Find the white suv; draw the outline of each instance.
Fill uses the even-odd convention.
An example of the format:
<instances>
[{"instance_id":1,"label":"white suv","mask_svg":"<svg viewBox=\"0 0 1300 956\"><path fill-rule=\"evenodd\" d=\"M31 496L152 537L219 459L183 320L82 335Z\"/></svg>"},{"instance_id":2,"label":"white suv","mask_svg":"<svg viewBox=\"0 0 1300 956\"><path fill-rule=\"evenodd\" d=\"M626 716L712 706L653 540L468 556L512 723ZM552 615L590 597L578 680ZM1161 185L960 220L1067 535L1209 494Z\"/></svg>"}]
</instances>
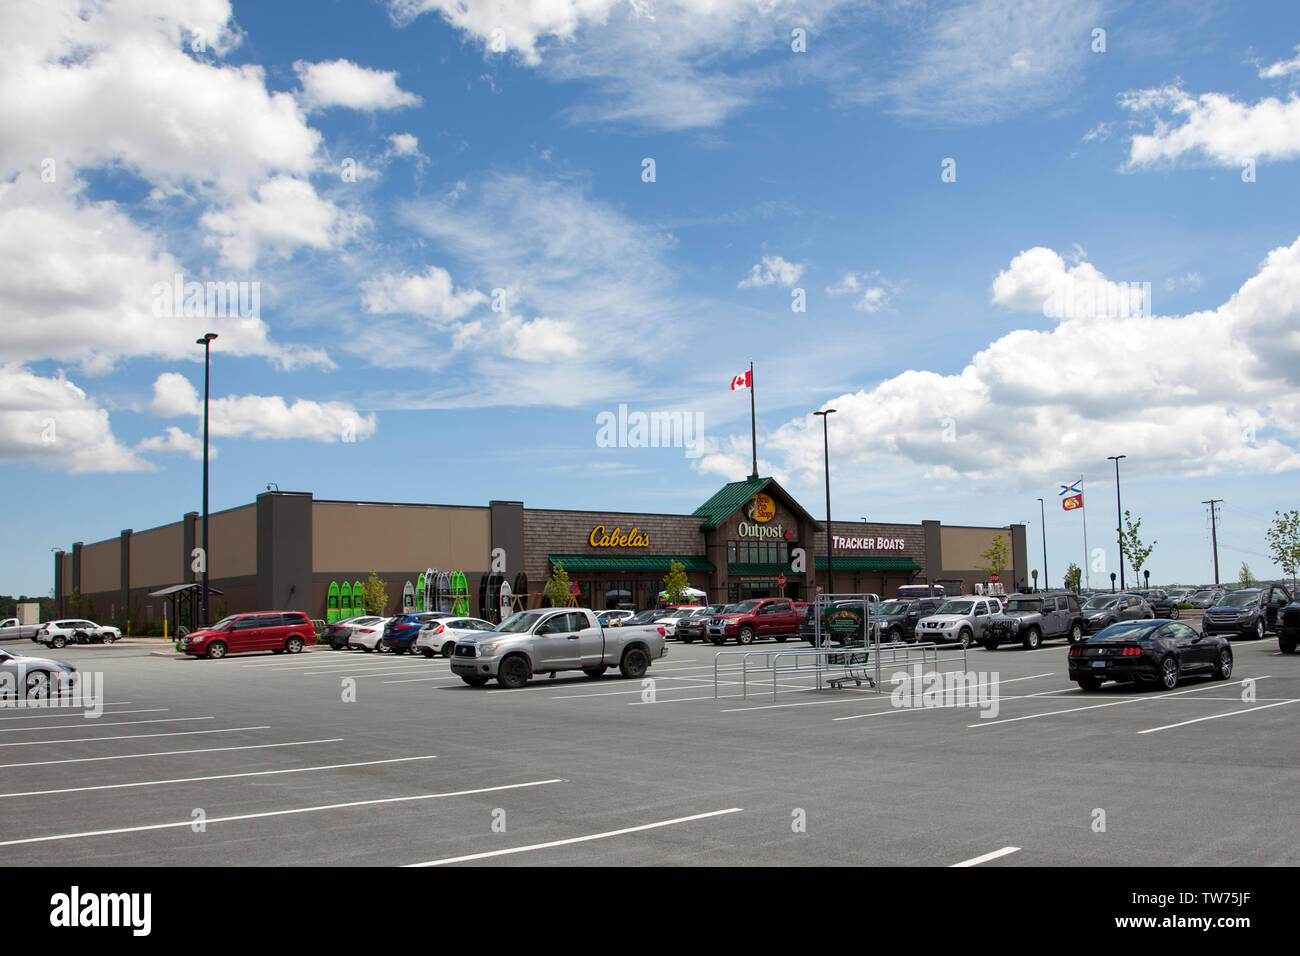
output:
<instances>
[{"instance_id":1,"label":"white suv","mask_svg":"<svg viewBox=\"0 0 1300 956\"><path fill-rule=\"evenodd\" d=\"M1002 602L995 598L975 596L949 598L930 616L920 619L916 629L916 641L924 643L938 643L959 642L967 646L980 641L992 616L1003 612Z\"/></svg>"},{"instance_id":2,"label":"white suv","mask_svg":"<svg viewBox=\"0 0 1300 956\"><path fill-rule=\"evenodd\" d=\"M89 643L101 643L110 644L121 638L121 630L112 626L102 626L90 621L81 619L66 619L43 624L32 639L37 642L56 649L74 642L78 634L85 636Z\"/></svg>"}]
</instances>

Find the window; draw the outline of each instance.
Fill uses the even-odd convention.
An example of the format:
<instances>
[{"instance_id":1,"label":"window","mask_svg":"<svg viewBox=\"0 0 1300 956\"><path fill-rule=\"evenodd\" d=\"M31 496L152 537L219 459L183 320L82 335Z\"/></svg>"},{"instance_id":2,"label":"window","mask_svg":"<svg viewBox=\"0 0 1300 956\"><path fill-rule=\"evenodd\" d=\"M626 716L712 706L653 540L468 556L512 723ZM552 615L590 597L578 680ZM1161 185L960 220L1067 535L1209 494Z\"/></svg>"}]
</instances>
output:
<instances>
[{"instance_id":1,"label":"window","mask_svg":"<svg viewBox=\"0 0 1300 956\"><path fill-rule=\"evenodd\" d=\"M232 626L232 630L237 631L253 630L261 626L256 616L248 616L236 619Z\"/></svg>"}]
</instances>

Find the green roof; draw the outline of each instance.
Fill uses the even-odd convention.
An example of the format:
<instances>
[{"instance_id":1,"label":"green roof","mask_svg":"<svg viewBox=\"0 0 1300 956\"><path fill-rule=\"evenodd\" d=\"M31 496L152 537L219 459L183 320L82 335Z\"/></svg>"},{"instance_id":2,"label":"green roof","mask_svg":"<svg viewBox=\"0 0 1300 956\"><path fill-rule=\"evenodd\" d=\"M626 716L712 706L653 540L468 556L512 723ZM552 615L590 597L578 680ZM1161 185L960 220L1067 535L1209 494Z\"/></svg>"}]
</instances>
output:
<instances>
[{"instance_id":1,"label":"green roof","mask_svg":"<svg viewBox=\"0 0 1300 956\"><path fill-rule=\"evenodd\" d=\"M771 482L772 478L748 478L743 481L728 483L692 514L706 519L700 529L705 530L718 527L728 519L738 508L755 495L759 493Z\"/></svg>"},{"instance_id":2,"label":"green roof","mask_svg":"<svg viewBox=\"0 0 1300 956\"><path fill-rule=\"evenodd\" d=\"M920 566L911 557L838 557L834 558L834 570L895 571L921 571ZM823 571L827 569L827 559L825 555L816 556L815 564L816 570Z\"/></svg>"},{"instance_id":3,"label":"green roof","mask_svg":"<svg viewBox=\"0 0 1300 956\"><path fill-rule=\"evenodd\" d=\"M729 576L742 575L764 575L775 576L785 573L794 574L789 563L738 563L728 565L727 571Z\"/></svg>"},{"instance_id":4,"label":"green roof","mask_svg":"<svg viewBox=\"0 0 1300 956\"><path fill-rule=\"evenodd\" d=\"M714 565L704 557L695 555L656 555L650 554L622 555L575 554L552 554L548 556L551 563L562 563L566 571L655 572L669 572L671 561L677 561L684 565L686 571L714 571Z\"/></svg>"}]
</instances>

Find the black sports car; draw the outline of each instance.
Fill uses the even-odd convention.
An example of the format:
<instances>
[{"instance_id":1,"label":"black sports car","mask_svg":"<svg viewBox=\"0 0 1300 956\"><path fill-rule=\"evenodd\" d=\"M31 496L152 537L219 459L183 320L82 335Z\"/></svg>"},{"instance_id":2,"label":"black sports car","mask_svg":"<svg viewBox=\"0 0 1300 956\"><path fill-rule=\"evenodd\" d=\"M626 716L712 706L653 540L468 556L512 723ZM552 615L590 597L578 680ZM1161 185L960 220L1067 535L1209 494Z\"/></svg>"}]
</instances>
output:
<instances>
[{"instance_id":1,"label":"black sports car","mask_svg":"<svg viewBox=\"0 0 1300 956\"><path fill-rule=\"evenodd\" d=\"M1180 622L1164 620L1142 620L1113 624L1087 640L1074 644L1068 652L1068 675L1085 691L1097 691L1104 681L1157 683L1165 690L1174 690L1182 677L1201 674L1227 679L1232 673L1233 655L1230 643L1226 638L1203 634Z\"/></svg>"}]
</instances>

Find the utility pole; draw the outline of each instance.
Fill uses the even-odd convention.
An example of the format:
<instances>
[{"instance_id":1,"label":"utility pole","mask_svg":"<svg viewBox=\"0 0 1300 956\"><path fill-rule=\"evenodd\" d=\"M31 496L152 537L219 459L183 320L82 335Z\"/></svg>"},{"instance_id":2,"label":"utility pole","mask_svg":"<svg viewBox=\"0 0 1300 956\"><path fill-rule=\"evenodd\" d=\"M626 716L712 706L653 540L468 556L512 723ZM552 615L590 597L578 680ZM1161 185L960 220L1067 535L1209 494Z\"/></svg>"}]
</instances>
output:
<instances>
[{"instance_id":1,"label":"utility pole","mask_svg":"<svg viewBox=\"0 0 1300 956\"><path fill-rule=\"evenodd\" d=\"M1212 526L1212 542L1214 566L1214 582L1216 586L1220 584L1220 579L1217 546L1217 522L1216 505L1223 502L1223 499L1211 499L1201 503L1210 505Z\"/></svg>"}]
</instances>

